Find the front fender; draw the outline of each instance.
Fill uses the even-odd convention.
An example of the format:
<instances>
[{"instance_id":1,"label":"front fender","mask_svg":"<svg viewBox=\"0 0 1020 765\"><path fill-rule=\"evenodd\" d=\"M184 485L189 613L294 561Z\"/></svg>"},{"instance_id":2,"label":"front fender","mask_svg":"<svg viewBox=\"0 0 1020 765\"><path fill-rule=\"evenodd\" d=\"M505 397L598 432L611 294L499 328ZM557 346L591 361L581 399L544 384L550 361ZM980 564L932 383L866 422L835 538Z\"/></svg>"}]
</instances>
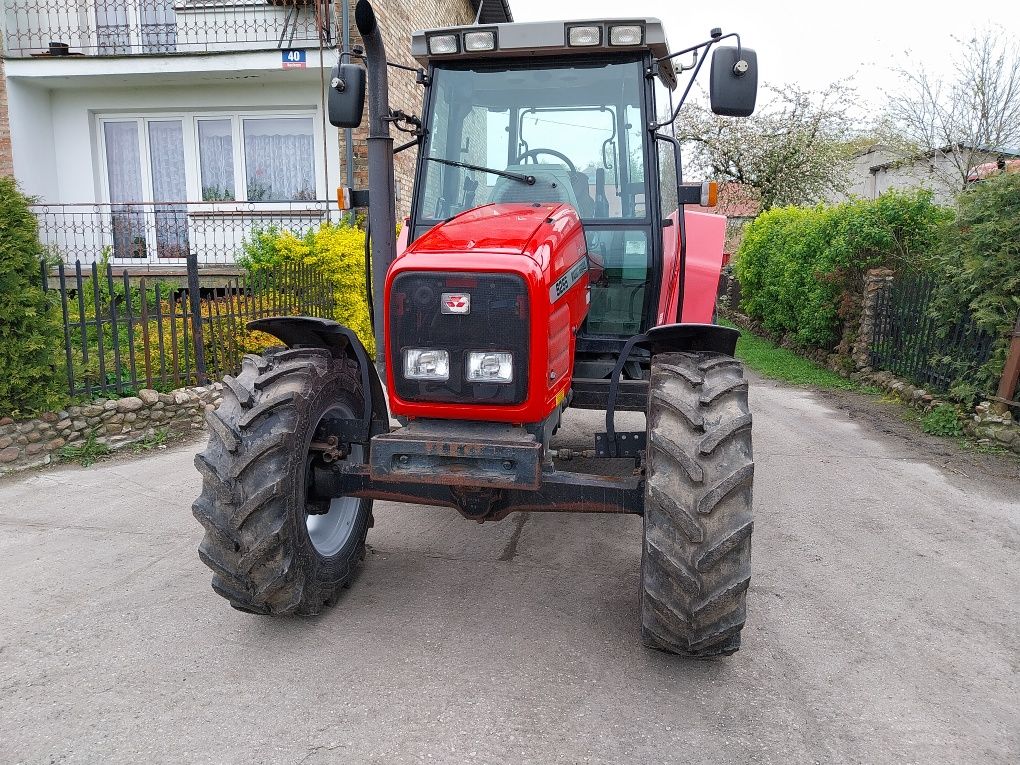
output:
<instances>
[{"instance_id":1,"label":"front fender","mask_svg":"<svg viewBox=\"0 0 1020 765\"><path fill-rule=\"evenodd\" d=\"M351 358L358 364L366 401L366 409L363 416L364 421L371 424L370 433L389 429L389 414L385 396L379 375L364 346L354 331L333 320L307 316L278 316L253 320L246 325L248 329L265 332L279 339L290 348L303 347L314 347L327 349L336 358Z\"/></svg>"}]
</instances>

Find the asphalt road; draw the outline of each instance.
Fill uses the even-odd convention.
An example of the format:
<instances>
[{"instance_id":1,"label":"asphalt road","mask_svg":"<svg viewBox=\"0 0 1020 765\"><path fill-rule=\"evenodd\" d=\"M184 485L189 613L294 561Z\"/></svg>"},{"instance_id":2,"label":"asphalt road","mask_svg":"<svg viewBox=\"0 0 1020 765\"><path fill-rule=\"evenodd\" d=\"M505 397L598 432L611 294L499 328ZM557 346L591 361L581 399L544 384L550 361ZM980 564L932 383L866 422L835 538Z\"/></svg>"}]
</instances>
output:
<instances>
[{"instance_id":1,"label":"asphalt road","mask_svg":"<svg viewBox=\"0 0 1020 765\"><path fill-rule=\"evenodd\" d=\"M618 763L1016 763L1020 758L1020 492L1016 461L965 454L952 444L922 437L882 405L755 382L756 522L748 623L741 652L729 658L694 664L640 647L637 623L640 518L525 515L496 524L469 524L453 511L382 504L364 573L335 608L315 619L267 619L235 612L209 588L209 572L195 556L201 530L189 511L200 482L190 463L197 444L90 467L50 469L0 483L0 762L401 763L405 762ZM594 413L572 413L559 442L584 446L598 420Z\"/></svg>"}]
</instances>

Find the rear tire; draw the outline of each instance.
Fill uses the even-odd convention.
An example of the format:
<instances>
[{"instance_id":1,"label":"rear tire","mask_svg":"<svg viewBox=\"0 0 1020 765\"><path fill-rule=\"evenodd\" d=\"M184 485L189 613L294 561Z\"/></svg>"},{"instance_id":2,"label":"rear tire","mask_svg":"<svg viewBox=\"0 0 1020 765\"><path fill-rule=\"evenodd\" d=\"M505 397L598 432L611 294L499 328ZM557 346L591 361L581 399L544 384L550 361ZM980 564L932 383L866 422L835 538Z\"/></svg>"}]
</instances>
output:
<instances>
[{"instance_id":1,"label":"rear tire","mask_svg":"<svg viewBox=\"0 0 1020 765\"><path fill-rule=\"evenodd\" d=\"M742 365L730 357L718 354L674 353L653 357L647 418L647 476L645 492L641 603L642 639L646 646L696 659L732 653L739 649L741 631L746 619L746 592L750 578L750 541L753 524L751 503L753 468L751 440L751 420Z\"/></svg>"},{"instance_id":2,"label":"rear tire","mask_svg":"<svg viewBox=\"0 0 1020 765\"><path fill-rule=\"evenodd\" d=\"M341 588L349 584L364 557L366 533L371 523L372 500L340 498L331 501L325 514L307 499L308 448L324 415L331 413L344 418L360 416L365 404L356 362L334 358L323 349L294 349L245 356L238 377L225 377L220 408L206 414L211 436L206 449L194 461L203 478L202 493L193 505L193 513L207 530L198 551L201 559L213 571L212 588L239 610L262 614L315 614L335 600ZM365 462L368 451L354 446L348 460Z\"/></svg>"}]
</instances>

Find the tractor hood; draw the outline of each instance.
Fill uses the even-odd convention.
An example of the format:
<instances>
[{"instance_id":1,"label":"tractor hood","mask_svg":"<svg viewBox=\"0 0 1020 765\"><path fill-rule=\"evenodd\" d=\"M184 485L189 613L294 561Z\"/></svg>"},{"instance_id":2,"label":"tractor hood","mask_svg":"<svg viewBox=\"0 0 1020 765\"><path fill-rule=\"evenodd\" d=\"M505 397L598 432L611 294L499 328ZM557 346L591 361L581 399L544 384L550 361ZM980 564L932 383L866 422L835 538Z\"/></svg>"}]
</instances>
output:
<instances>
[{"instance_id":1,"label":"tractor hood","mask_svg":"<svg viewBox=\"0 0 1020 765\"><path fill-rule=\"evenodd\" d=\"M526 254L535 257L535 248L531 245L542 228L570 218L576 220L571 207L563 203L500 203L486 205L469 210L435 226L408 247L403 256L431 254L463 254L474 252L498 255L517 255Z\"/></svg>"}]
</instances>

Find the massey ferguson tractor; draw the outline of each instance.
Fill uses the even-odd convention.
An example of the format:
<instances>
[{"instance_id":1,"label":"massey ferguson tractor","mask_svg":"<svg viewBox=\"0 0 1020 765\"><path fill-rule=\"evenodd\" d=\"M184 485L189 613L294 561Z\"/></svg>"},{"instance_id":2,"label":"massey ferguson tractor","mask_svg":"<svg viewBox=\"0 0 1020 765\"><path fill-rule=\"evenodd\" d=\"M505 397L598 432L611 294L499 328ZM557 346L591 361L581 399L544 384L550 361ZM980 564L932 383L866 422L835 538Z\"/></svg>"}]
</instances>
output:
<instances>
[{"instance_id":1,"label":"massey ferguson tractor","mask_svg":"<svg viewBox=\"0 0 1020 765\"><path fill-rule=\"evenodd\" d=\"M329 117L335 127L358 127L367 99L369 189L340 189L344 207L367 207L370 233L370 295L376 353L374 361L353 331L333 321L304 317L266 317L248 326L276 336L285 347L245 358L239 375L225 377L222 405L208 416L211 440L195 462L205 481L193 512L207 530L198 554L213 571L212 588L238 609L259 614L315 614L335 601L362 563L375 500L453 507L469 520L497 521L514 512L630 513L643 516L640 606L642 642L656 649L696 658L730 654L739 648L750 570L752 472L751 419L742 365L733 358L738 332L712 323L726 219L695 209L712 203L713 185L682 183L680 149L672 125L711 49L709 96L715 113L743 117L753 112L757 88L756 55L735 35L715 30L700 44L671 53L660 22L650 18L480 25L417 32L411 42L424 97L421 117L390 109L383 39L370 2L359 0L354 16L365 47L345 52L329 86ZM605 430L595 435L590 457L630 461L630 471L567 472L550 444L567 407L605 410ZM394 153L418 147L412 210L396 242ZM620 410L645 411L646 430L628 433L615 427ZM395 149L391 128L409 133L409 140Z\"/></svg>"}]
</instances>

